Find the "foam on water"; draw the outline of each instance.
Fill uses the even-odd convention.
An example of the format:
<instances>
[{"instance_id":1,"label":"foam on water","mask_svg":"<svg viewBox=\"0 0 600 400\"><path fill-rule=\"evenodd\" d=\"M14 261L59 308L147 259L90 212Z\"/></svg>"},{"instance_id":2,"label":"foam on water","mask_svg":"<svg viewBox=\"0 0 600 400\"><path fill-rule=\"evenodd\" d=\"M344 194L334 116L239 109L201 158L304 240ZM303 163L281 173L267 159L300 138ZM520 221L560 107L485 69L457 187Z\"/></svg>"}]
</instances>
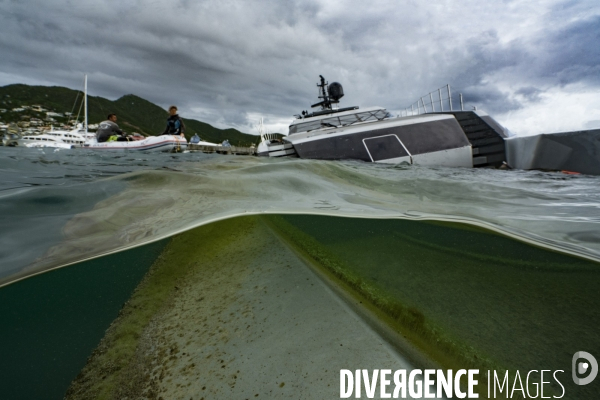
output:
<instances>
[{"instance_id":1,"label":"foam on water","mask_svg":"<svg viewBox=\"0 0 600 400\"><path fill-rule=\"evenodd\" d=\"M2 148L0 152L0 245L0 285L51 269L155 241L212 221L248 214L310 214L366 218L436 220L468 223L485 227L527 242L595 260L600 260L600 195L597 189L600 178L593 176L575 176L535 171L507 171L476 169L411 167L362 163L208 155L200 153L176 154L96 154L83 151L60 152Z\"/></svg>"}]
</instances>

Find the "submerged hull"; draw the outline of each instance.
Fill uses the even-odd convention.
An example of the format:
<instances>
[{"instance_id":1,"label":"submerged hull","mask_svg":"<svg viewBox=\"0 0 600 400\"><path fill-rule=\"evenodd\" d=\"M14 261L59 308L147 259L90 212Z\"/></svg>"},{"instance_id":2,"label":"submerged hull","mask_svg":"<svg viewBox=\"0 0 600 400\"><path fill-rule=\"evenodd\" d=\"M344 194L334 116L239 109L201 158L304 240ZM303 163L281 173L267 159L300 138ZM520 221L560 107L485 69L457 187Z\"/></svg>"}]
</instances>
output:
<instances>
[{"instance_id":1,"label":"submerged hull","mask_svg":"<svg viewBox=\"0 0 600 400\"><path fill-rule=\"evenodd\" d=\"M454 116L446 115L424 115L415 117L397 118L351 126L316 130L288 136L285 140L293 145L300 158L335 160L349 159L383 163L399 163L462 167L473 167L473 157L470 143Z\"/></svg>"},{"instance_id":2,"label":"submerged hull","mask_svg":"<svg viewBox=\"0 0 600 400\"><path fill-rule=\"evenodd\" d=\"M119 142L115 141L111 142L95 143L90 143L83 146L84 149L100 151L156 151L160 152L169 151L182 151L187 149L187 140L179 136L169 135L162 135L160 136L152 137L142 140L137 141Z\"/></svg>"},{"instance_id":3,"label":"submerged hull","mask_svg":"<svg viewBox=\"0 0 600 400\"><path fill-rule=\"evenodd\" d=\"M543 134L510 138L506 140L507 160L510 167L520 169L535 169L559 171L563 170L585 174L600 175L600 129L591 130Z\"/></svg>"}]
</instances>

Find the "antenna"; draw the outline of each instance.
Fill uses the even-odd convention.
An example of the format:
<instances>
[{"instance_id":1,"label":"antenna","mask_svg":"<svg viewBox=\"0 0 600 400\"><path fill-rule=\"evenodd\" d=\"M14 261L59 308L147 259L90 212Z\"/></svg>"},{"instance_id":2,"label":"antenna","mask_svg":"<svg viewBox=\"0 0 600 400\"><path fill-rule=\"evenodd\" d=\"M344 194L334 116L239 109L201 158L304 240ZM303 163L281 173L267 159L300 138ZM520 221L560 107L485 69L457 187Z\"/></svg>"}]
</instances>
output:
<instances>
[{"instance_id":1,"label":"antenna","mask_svg":"<svg viewBox=\"0 0 600 400\"><path fill-rule=\"evenodd\" d=\"M323 99L318 103L311 105L312 108L320 106L322 110L332 110L332 104L339 103L339 99L344 96L342 85L337 82L333 82L329 84L322 75L318 75L320 76L320 83L316 84L319 89L319 99Z\"/></svg>"},{"instance_id":2,"label":"antenna","mask_svg":"<svg viewBox=\"0 0 600 400\"><path fill-rule=\"evenodd\" d=\"M331 109L331 105L329 101L329 97L327 93L327 83L322 75L319 75L320 79L320 83L317 84L317 85L319 92L318 98L323 100L318 103L311 105L311 108L318 107L320 106L322 110L329 109Z\"/></svg>"}]
</instances>

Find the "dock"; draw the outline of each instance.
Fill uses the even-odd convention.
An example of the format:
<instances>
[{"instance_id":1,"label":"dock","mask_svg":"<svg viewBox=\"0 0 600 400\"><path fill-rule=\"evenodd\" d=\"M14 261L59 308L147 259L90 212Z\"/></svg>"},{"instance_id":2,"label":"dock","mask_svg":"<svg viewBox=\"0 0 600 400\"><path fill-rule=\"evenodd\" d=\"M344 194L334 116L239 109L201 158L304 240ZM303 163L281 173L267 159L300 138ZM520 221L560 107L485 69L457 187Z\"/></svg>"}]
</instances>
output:
<instances>
[{"instance_id":1,"label":"dock","mask_svg":"<svg viewBox=\"0 0 600 400\"><path fill-rule=\"evenodd\" d=\"M256 155L256 147L227 146L212 146L192 144L188 144L187 149L190 151L200 151L204 153L232 154L233 155Z\"/></svg>"}]
</instances>

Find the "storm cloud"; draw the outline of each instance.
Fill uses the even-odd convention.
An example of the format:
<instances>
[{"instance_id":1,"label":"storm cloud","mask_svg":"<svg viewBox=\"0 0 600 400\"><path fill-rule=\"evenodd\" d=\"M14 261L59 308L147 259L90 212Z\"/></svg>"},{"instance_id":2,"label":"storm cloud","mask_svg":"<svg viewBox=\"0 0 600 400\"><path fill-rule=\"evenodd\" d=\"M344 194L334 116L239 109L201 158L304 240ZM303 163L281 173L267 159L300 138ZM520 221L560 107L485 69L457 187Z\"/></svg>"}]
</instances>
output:
<instances>
[{"instance_id":1,"label":"storm cloud","mask_svg":"<svg viewBox=\"0 0 600 400\"><path fill-rule=\"evenodd\" d=\"M261 115L271 131L284 131L294 115L316 102L318 74L343 84L346 94L341 105L384 106L396 114L425 94L449 83L454 92L463 94L467 106L485 110L518 135L595 127L600 115L600 6L596 0L570 1L402 1L327 1L323 0L259 1L142 1L36 0L16 1L0 0L0 67L0 85L15 83L60 85L78 89L84 73L89 75L89 93L114 99L132 92L164 107L177 103L183 116L200 119L219 127L233 127L253 134Z\"/></svg>"}]
</instances>

